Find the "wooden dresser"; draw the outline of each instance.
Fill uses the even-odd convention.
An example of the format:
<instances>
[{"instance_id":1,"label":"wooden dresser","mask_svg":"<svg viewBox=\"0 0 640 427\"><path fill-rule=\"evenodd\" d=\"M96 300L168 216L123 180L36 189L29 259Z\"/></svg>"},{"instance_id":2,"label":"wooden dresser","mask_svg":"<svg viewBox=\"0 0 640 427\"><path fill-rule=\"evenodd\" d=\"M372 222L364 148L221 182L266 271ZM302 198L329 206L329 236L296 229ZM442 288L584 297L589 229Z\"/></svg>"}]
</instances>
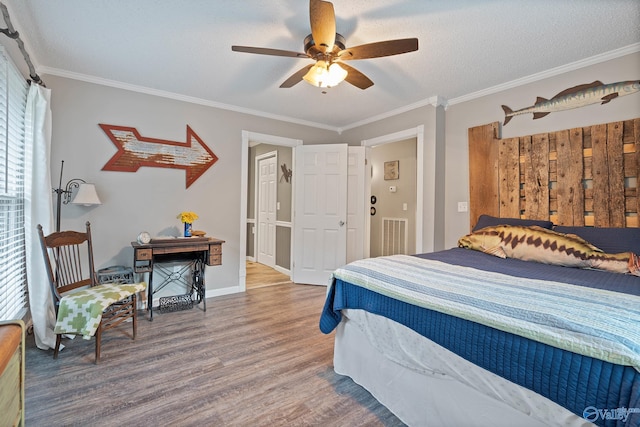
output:
<instances>
[{"instance_id":1,"label":"wooden dresser","mask_svg":"<svg viewBox=\"0 0 640 427\"><path fill-rule=\"evenodd\" d=\"M4 321L0 322L0 415L0 426L24 426L24 404L25 390L24 386L25 374L25 325L21 320L14 321Z\"/></svg>"}]
</instances>

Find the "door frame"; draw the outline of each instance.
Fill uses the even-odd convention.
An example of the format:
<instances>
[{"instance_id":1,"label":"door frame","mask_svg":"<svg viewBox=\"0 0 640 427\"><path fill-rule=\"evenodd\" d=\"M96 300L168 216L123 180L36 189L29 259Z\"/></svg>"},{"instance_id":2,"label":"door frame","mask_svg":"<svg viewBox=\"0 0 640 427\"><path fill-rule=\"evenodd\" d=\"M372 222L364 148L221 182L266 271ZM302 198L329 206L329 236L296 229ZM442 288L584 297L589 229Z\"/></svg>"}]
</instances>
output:
<instances>
[{"instance_id":1,"label":"door frame","mask_svg":"<svg viewBox=\"0 0 640 427\"><path fill-rule=\"evenodd\" d=\"M257 144L264 143L274 145L290 147L295 147L303 144L303 140L289 138L243 130L242 133L241 156L240 196L240 231L239 254L239 275L238 286L240 292L246 292L246 262L242 261L246 259L247 241L247 226L248 182L249 164L248 166L249 147ZM294 196L294 188L292 188L292 213L291 217L293 220L293 207L295 203ZM295 185L296 179L296 171L292 170L292 185ZM291 252L293 255L293 234L292 232ZM292 150L293 162L295 162L295 150Z\"/></svg>"},{"instance_id":2,"label":"door frame","mask_svg":"<svg viewBox=\"0 0 640 427\"><path fill-rule=\"evenodd\" d=\"M256 155L254 167L255 172L254 181L254 186L255 190L254 195L254 218L256 222L256 233L254 233L254 257L257 263L259 261L259 238L261 231L260 222L258 217L259 213L260 187L260 175L259 170L260 162L271 158L275 159L276 167L276 177L277 173L278 155L277 151L272 151L258 156ZM275 234L271 249L274 256L274 260L273 265L269 264L264 264L273 268L275 265L275 257L276 249ZM276 183L276 191L274 205L277 205L277 180ZM275 228L277 222L275 217L273 223Z\"/></svg>"},{"instance_id":3,"label":"door frame","mask_svg":"<svg viewBox=\"0 0 640 427\"><path fill-rule=\"evenodd\" d=\"M428 215L425 225L424 211L434 213L435 195L435 141L428 141L425 147L424 125L361 141L361 145L368 148L388 143L396 142L416 137L416 211L415 215L416 227L416 253L430 252L434 250L434 231L435 224L433 215ZM370 218L365 211L365 250L369 257L370 239ZM365 185L366 192L365 197L365 202L369 200L371 195L370 174L366 173L367 181ZM366 153L367 162L370 168L370 155L368 149ZM425 185L428 191L425 196Z\"/></svg>"}]
</instances>

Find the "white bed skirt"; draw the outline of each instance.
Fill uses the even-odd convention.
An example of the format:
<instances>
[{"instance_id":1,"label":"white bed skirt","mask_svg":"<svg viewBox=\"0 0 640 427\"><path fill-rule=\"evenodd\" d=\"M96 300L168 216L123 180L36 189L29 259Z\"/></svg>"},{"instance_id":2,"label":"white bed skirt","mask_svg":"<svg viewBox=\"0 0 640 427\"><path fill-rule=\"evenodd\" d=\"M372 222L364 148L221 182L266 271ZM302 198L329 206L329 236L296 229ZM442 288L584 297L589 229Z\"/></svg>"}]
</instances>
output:
<instances>
[{"instance_id":1,"label":"white bed skirt","mask_svg":"<svg viewBox=\"0 0 640 427\"><path fill-rule=\"evenodd\" d=\"M594 425L538 394L515 384L471 363L405 327L383 317L359 310L342 310L343 318L336 331L334 357L334 368L336 373L348 376L366 389L381 403L407 425L411 426L544 427L549 426L568 427L583 427Z\"/></svg>"}]
</instances>

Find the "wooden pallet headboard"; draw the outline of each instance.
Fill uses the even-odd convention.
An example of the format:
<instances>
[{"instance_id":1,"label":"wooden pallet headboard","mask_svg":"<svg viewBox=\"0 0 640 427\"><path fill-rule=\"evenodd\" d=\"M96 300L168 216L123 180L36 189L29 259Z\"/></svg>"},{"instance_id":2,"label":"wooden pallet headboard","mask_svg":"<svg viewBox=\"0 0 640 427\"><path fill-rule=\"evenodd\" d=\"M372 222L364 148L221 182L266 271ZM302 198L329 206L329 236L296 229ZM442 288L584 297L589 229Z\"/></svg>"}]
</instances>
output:
<instances>
[{"instance_id":1,"label":"wooden pallet headboard","mask_svg":"<svg viewBox=\"0 0 640 427\"><path fill-rule=\"evenodd\" d=\"M513 138L499 139L499 122L469 129L470 222L472 228L482 213L498 217L509 217L550 220L556 225L608 227L640 227L640 118L636 119Z\"/></svg>"}]
</instances>

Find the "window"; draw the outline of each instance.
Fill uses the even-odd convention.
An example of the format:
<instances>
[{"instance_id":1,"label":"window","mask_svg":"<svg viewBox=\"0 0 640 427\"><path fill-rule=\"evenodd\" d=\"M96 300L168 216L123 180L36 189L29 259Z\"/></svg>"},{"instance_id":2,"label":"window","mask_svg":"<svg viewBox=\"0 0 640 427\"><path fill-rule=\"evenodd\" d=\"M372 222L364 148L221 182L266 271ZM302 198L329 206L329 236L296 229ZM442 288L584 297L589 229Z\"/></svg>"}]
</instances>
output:
<instances>
[{"instance_id":1,"label":"window","mask_svg":"<svg viewBox=\"0 0 640 427\"><path fill-rule=\"evenodd\" d=\"M24 218L25 134L25 126L24 122L28 84L8 58L5 52L0 50L0 226L0 320L13 319L19 317L27 302L26 264Z\"/></svg>"}]
</instances>

